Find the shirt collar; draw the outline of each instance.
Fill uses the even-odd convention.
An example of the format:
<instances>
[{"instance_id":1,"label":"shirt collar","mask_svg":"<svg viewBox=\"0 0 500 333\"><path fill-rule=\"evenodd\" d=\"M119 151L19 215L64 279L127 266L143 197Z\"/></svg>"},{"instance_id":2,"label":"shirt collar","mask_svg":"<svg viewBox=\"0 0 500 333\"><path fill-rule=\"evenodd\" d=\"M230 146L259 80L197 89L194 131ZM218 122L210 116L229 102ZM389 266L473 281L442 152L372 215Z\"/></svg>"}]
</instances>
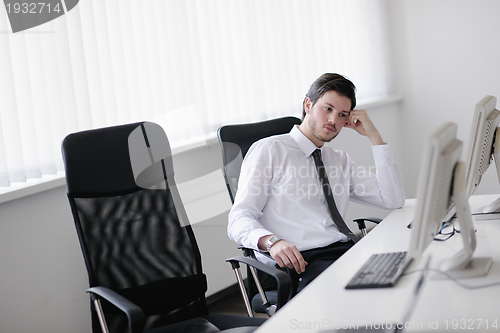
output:
<instances>
[{"instance_id":1,"label":"shirt collar","mask_svg":"<svg viewBox=\"0 0 500 333\"><path fill-rule=\"evenodd\" d=\"M325 145L323 145L320 149L302 133L298 127L298 125L295 125L290 132L290 134L292 138L303 152L305 156L309 156L317 149L318 149L322 150Z\"/></svg>"}]
</instances>

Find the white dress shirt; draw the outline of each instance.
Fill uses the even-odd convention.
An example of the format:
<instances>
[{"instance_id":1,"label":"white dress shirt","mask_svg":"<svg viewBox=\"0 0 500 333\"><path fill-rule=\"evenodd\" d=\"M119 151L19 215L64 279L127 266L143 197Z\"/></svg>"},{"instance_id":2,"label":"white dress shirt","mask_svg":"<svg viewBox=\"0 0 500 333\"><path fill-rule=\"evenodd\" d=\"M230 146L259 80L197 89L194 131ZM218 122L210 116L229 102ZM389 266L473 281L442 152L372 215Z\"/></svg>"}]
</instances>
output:
<instances>
[{"instance_id":1,"label":"white dress shirt","mask_svg":"<svg viewBox=\"0 0 500 333\"><path fill-rule=\"evenodd\" d=\"M339 241L344 242L348 240L346 236L340 232L331 217L311 153L318 148L295 126L290 133L262 139L252 145L246 155L242 165L237 194L229 216L228 235L234 241L246 247L257 250L258 239L269 234L274 234L294 245L301 251L325 246ZM340 213L344 218L347 211L349 200L380 208L395 209L403 206L405 198L400 171L394 161L390 144L372 146L377 173L371 173L366 168L356 166L346 153L324 145L320 148L336 204Z\"/></svg>"}]
</instances>

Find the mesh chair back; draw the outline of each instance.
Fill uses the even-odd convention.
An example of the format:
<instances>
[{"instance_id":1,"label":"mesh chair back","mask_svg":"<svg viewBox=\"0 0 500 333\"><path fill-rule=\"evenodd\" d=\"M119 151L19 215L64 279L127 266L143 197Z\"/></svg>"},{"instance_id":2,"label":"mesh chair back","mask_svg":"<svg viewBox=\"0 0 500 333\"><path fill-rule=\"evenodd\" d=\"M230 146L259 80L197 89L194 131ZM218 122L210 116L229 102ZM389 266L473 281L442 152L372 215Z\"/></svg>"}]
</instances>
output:
<instances>
[{"instance_id":1,"label":"mesh chair back","mask_svg":"<svg viewBox=\"0 0 500 333\"><path fill-rule=\"evenodd\" d=\"M185 216L182 205L175 201L179 196L171 173L157 189L145 189L137 186L130 157L128 140L131 133L139 128L144 129L144 122L71 134L64 139L62 147L66 170L68 196L88 272L90 287L105 286L118 292L141 307L149 318L147 327L159 326L207 314L204 295L207 289L206 279L202 272L200 254L191 227L180 222L179 215ZM104 306L111 332L126 332L126 320L109 306ZM162 160L165 170L173 170L172 158ZM93 327L98 329L97 320L93 320ZM163 143L170 150L168 140Z\"/></svg>"},{"instance_id":2,"label":"mesh chair back","mask_svg":"<svg viewBox=\"0 0 500 333\"><path fill-rule=\"evenodd\" d=\"M218 131L218 136L221 146L223 158L223 166L224 176L231 199L234 204L234 200L238 187L238 183L242 162L251 145L260 139L274 135L289 133L293 126L301 123L301 119L294 117L284 117L255 123L231 125L222 126Z\"/></svg>"}]
</instances>

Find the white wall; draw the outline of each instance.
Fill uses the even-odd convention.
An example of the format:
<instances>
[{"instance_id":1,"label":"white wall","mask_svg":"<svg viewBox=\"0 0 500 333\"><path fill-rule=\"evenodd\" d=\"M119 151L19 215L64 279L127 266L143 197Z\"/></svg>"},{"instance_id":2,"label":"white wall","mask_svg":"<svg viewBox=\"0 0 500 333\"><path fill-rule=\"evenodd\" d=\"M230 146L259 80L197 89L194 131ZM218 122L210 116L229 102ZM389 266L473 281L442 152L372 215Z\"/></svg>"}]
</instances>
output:
<instances>
[{"instance_id":1,"label":"white wall","mask_svg":"<svg viewBox=\"0 0 500 333\"><path fill-rule=\"evenodd\" d=\"M88 287L87 275L66 196L65 186L0 204L0 331L8 333L41 332L90 332L89 299L85 292Z\"/></svg>"},{"instance_id":2,"label":"white wall","mask_svg":"<svg viewBox=\"0 0 500 333\"><path fill-rule=\"evenodd\" d=\"M394 67L397 88L404 98L402 105L400 129L405 151L401 163L407 196L414 197L415 193L423 141L437 126L446 121L452 121L458 123L458 138L464 142L463 157L466 151L471 123L475 104L487 94L500 98L500 1L492 0L389 0L388 5L393 45ZM500 193L500 188L494 170L491 166L476 193L481 194Z\"/></svg>"}]
</instances>

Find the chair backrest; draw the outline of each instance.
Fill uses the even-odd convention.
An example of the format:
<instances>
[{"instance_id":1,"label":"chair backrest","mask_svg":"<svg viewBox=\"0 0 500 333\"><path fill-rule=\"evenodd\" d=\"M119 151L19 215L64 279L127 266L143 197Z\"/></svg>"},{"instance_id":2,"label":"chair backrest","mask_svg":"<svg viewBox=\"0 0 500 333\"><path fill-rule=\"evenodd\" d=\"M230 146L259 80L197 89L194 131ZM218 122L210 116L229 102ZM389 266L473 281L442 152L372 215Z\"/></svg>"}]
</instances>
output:
<instances>
[{"instance_id":1,"label":"chair backrest","mask_svg":"<svg viewBox=\"0 0 500 333\"><path fill-rule=\"evenodd\" d=\"M68 196L89 277L90 287L103 286L117 291L142 308L149 317L148 326L153 327L208 314L205 301L206 279L202 272L201 257L191 226L181 221L186 215L182 204L178 202L179 195L173 179L173 168L169 143L165 135L158 140L147 136L148 129L159 127L155 124L143 122L81 132L68 135L63 141L62 150L65 164ZM150 189L141 187L137 167L147 169L152 163L160 166L163 175L161 183ZM145 148L143 156L153 156L157 144L163 155L160 159L134 161L134 157L141 159L141 153L131 154L130 149ZM115 324L109 324L118 331L125 331L126 323L117 318ZM140 139L142 135L143 142L132 142L130 138ZM104 312L113 313L109 307Z\"/></svg>"},{"instance_id":2,"label":"chair backrest","mask_svg":"<svg viewBox=\"0 0 500 333\"><path fill-rule=\"evenodd\" d=\"M238 183L242 162L248 150L253 143L263 138L275 135L284 134L290 132L294 125L302 123L300 119L295 117L283 117L260 122L244 124L229 125L223 126L218 130L218 138L221 145L223 160L223 172L226 183L231 199L234 204L234 200L238 187Z\"/></svg>"}]
</instances>

